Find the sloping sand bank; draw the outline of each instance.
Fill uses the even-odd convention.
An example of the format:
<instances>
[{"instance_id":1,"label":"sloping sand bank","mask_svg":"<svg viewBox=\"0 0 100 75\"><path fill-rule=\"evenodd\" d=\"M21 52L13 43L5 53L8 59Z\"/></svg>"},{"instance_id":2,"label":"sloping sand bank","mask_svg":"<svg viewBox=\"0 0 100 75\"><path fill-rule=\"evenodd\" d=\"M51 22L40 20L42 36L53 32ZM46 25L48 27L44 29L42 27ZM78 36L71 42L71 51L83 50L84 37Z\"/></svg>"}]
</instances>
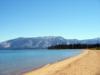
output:
<instances>
[{"instance_id":1,"label":"sloping sand bank","mask_svg":"<svg viewBox=\"0 0 100 75\"><path fill-rule=\"evenodd\" d=\"M92 50L83 50L85 51L81 54L77 56L69 58L70 59L66 59L62 61L52 64L49 64L41 68L34 71L29 72L22 75L100 75L100 51Z\"/></svg>"}]
</instances>

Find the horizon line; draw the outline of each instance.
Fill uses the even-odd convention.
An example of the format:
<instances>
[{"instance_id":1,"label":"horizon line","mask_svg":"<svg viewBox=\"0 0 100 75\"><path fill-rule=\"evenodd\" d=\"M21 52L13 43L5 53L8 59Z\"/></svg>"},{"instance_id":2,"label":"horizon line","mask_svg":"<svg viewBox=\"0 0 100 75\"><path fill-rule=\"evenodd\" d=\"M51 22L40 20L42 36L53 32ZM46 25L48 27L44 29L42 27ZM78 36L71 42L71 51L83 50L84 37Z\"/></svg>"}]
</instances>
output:
<instances>
[{"instance_id":1,"label":"horizon line","mask_svg":"<svg viewBox=\"0 0 100 75\"><path fill-rule=\"evenodd\" d=\"M9 41L7 40L12 40L20 38L37 38L41 37L39 38L51 37L59 37L63 38L67 40L68 39L69 40L73 39L78 40L84 40L95 39L99 39L100 37L88 38L83 39L75 38L68 38L61 36L35 36L31 37L17 37L9 39L4 40L0 40L0 42Z\"/></svg>"}]
</instances>

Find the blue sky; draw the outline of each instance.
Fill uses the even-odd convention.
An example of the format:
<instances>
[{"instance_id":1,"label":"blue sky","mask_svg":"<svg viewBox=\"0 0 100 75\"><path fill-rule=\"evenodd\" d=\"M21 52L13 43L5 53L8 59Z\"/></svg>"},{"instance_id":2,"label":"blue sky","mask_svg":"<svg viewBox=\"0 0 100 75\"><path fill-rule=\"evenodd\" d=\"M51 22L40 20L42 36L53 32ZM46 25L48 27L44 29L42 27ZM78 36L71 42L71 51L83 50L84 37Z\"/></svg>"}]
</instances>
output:
<instances>
[{"instance_id":1,"label":"blue sky","mask_svg":"<svg viewBox=\"0 0 100 75\"><path fill-rule=\"evenodd\" d=\"M28 37L45 36L61 36L70 39L74 38L79 39L87 39L91 38L100 37L100 0L0 0L0 41L2 41L18 37Z\"/></svg>"}]
</instances>

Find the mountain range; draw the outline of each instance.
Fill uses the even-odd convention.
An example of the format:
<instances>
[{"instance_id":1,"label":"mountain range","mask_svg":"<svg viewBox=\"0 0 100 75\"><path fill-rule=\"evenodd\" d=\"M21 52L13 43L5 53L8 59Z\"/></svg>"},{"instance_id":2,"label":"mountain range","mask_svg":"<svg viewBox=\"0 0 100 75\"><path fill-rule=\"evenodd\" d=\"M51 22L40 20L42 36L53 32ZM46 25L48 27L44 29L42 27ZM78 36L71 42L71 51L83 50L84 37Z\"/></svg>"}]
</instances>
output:
<instances>
[{"instance_id":1,"label":"mountain range","mask_svg":"<svg viewBox=\"0 0 100 75\"><path fill-rule=\"evenodd\" d=\"M41 49L45 48L44 49L49 47L52 46L62 44L67 44L65 45L74 44L100 44L100 38L88 39L84 40L72 39L66 39L62 37L58 36L48 36L44 37L39 37L25 38L18 38L5 41L0 43L0 49L39 49L43 48Z\"/></svg>"}]
</instances>

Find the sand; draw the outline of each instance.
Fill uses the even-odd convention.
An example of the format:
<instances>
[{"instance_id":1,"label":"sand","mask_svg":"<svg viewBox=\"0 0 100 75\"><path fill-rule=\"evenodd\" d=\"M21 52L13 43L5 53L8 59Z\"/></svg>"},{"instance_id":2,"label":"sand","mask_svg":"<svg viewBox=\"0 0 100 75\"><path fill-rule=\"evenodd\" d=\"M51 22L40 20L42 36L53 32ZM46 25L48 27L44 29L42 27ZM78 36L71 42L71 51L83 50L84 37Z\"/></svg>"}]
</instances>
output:
<instances>
[{"instance_id":1,"label":"sand","mask_svg":"<svg viewBox=\"0 0 100 75\"><path fill-rule=\"evenodd\" d=\"M36 70L25 73L22 75L100 75L100 51L94 50L83 50L85 51L77 56L73 57L72 57L68 59L66 59L62 61L57 62L53 64L49 64L43 67Z\"/></svg>"}]
</instances>

